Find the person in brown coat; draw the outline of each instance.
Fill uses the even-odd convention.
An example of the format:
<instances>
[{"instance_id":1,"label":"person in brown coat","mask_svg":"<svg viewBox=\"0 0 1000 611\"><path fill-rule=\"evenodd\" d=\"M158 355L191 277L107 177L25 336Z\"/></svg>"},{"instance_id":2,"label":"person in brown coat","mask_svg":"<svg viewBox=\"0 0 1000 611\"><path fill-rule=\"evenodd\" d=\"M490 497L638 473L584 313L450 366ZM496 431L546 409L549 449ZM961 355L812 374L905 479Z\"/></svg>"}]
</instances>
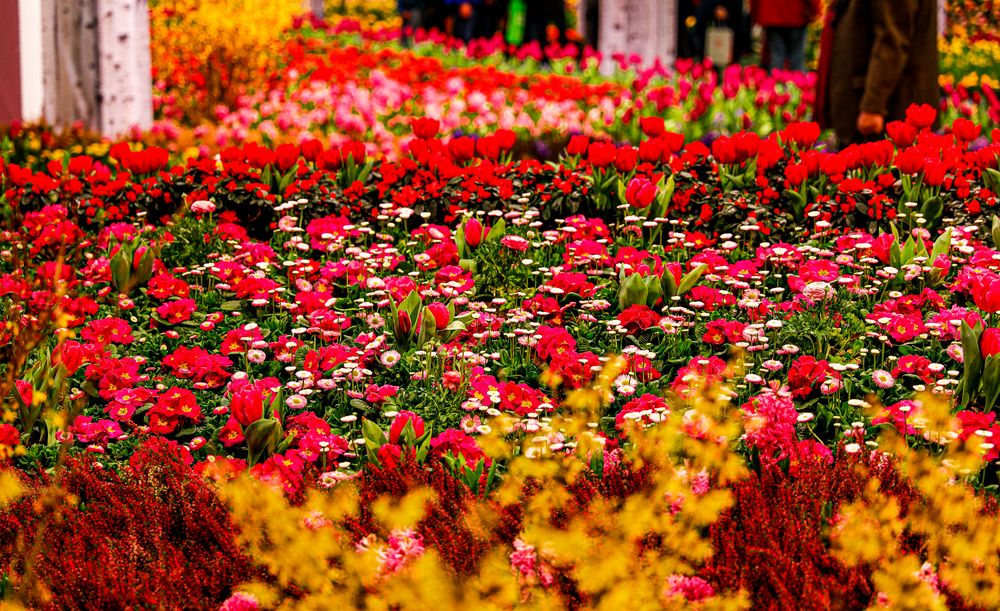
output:
<instances>
[{"instance_id":1,"label":"person in brown coat","mask_svg":"<svg viewBox=\"0 0 1000 611\"><path fill-rule=\"evenodd\" d=\"M829 7L822 39L817 97L817 121L823 126L832 128L842 144L867 140L881 135L887 122L905 118L905 111L912 104L929 104L936 108L940 100L938 79L937 0L834 0Z\"/></svg>"}]
</instances>

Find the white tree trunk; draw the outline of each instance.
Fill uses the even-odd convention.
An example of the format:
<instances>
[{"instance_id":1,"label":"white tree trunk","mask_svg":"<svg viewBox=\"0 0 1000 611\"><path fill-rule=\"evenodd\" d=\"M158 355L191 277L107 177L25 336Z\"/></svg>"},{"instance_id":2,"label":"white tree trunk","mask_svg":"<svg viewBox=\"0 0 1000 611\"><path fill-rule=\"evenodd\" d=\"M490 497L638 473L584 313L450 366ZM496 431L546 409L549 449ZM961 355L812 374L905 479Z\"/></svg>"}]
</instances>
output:
<instances>
[{"instance_id":1,"label":"white tree trunk","mask_svg":"<svg viewBox=\"0 0 1000 611\"><path fill-rule=\"evenodd\" d=\"M325 18L325 0L303 0L303 10L311 13L316 17L321 19Z\"/></svg>"},{"instance_id":2,"label":"white tree trunk","mask_svg":"<svg viewBox=\"0 0 1000 611\"><path fill-rule=\"evenodd\" d=\"M152 103L148 8L146 0L40 0L42 4L43 76L45 93L44 112L46 119L55 126L67 127L79 120L87 127L111 136L121 136L131 128L148 129L152 124Z\"/></svg>"},{"instance_id":3,"label":"white tree trunk","mask_svg":"<svg viewBox=\"0 0 1000 611\"><path fill-rule=\"evenodd\" d=\"M615 63L612 58L613 54L640 55L647 66L658 60L664 63L671 63L676 57L677 34L676 30L677 0L604 0L600 4L599 33L598 47L603 56L602 71L608 74L614 71Z\"/></svg>"},{"instance_id":4,"label":"white tree trunk","mask_svg":"<svg viewBox=\"0 0 1000 611\"><path fill-rule=\"evenodd\" d=\"M103 134L120 135L133 128L148 129L152 124L152 107L149 20L147 0L98 0L98 11L100 98L100 128Z\"/></svg>"},{"instance_id":5,"label":"white tree trunk","mask_svg":"<svg viewBox=\"0 0 1000 611\"><path fill-rule=\"evenodd\" d=\"M78 120L91 129L99 129L98 78L95 0L42 0L43 20L43 50L44 114L48 121L55 126L66 127Z\"/></svg>"}]
</instances>

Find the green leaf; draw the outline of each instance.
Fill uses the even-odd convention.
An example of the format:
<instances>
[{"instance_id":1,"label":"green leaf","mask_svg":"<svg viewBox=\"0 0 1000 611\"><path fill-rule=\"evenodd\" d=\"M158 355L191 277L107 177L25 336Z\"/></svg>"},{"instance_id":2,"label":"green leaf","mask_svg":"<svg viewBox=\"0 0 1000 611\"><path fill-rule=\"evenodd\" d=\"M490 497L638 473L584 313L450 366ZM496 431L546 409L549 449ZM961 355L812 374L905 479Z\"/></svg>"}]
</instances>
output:
<instances>
[{"instance_id":1,"label":"green leaf","mask_svg":"<svg viewBox=\"0 0 1000 611\"><path fill-rule=\"evenodd\" d=\"M791 204L795 220L801 219L803 216L806 204L806 199L804 195L794 190L786 189L783 193Z\"/></svg>"},{"instance_id":2,"label":"green leaf","mask_svg":"<svg viewBox=\"0 0 1000 611\"><path fill-rule=\"evenodd\" d=\"M407 419L403 429L400 436L402 440L408 445L413 445L416 438L416 433L414 428L412 419Z\"/></svg>"},{"instance_id":3,"label":"green leaf","mask_svg":"<svg viewBox=\"0 0 1000 611\"><path fill-rule=\"evenodd\" d=\"M437 335L436 321L433 314L428 307L425 306L419 319L418 340L418 345L423 345L429 341Z\"/></svg>"},{"instance_id":4,"label":"green leaf","mask_svg":"<svg viewBox=\"0 0 1000 611\"><path fill-rule=\"evenodd\" d=\"M921 208L921 212L923 216L927 221L927 225L932 226L941 218L944 210L944 204L938 195L927 200Z\"/></svg>"},{"instance_id":5,"label":"green leaf","mask_svg":"<svg viewBox=\"0 0 1000 611\"><path fill-rule=\"evenodd\" d=\"M984 182L986 182L990 189L995 193L1000 192L1000 172L992 168L986 168L983 175Z\"/></svg>"},{"instance_id":6,"label":"green leaf","mask_svg":"<svg viewBox=\"0 0 1000 611\"><path fill-rule=\"evenodd\" d=\"M431 436L429 430L419 439L417 441L418 448L416 454L416 458L418 462L423 462L425 461L431 447Z\"/></svg>"},{"instance_id":7,"label":"green leaf","mask_svg":"<svg viewBox=\"0 0 1000 611\"><path fill-rule=\"evenodd\" d=\"M350 400L349 405L353 408L362 411L368 411L372 408L368 403L360 399L355 398Z\"/></svg>"},{"instance_id":8,"label":"green leaf","mask_svg":"<svg viewBox=\"0 0 1000 611\"><path fill-rule=\"evenodd\" d=\"M683 276L680 284L677 289L677 295L683 295L693 288L703 274L708 268L708 264L701 264L687 274Z\"/></svg>"},{"instance_id":9,"label":"green leaf","mask_svg":"<svg viewBox=\"0 0 1000 611\"><path fill-rule=\"evenodd\" d=\"M952 229L948 228L945 232L941 234L934 243L929 259L931 264L940 256L948 253L950 249Z\"/></svg>"},{"instance_id":10,"label":"green leaf","mask_svg":"<svg viewBox=\"0 0 1000 611\"><path fill-rule=\"evenodd\" d=\"M993 242L994 249L1000 248L1000 217L994 216L992 220L992 225L991 234Z\"/></svg>"},{"instance_id":11,"label":"green leaf","mask_svg":"<svg viewBox=\"0 0 1000 611\"><path fill-rule=\"evenodd\" d=\"M466 255L466 243L464 233L464 229L465 223L461 223L455 233L455 240L459 257L460 259L465 259Z\"/></svg>"},{"instance_id":12,"label":"green leaf","mask_svg":"<svg viewBox=\"0 0 1000 611\"><path fill-rule=\"evenodd\" d=\"M895 238L890 246L890 264L894 267L898 269L902 266L901 259L901 251L899 245L899 239Z\"/></svg>"},{"instance_id":13,"label":"green leaf","mask_svg":"<svg viewBox=\"0 0 1000 611\"><path fill-rule=\"evenodd\" d=\"M647 292L646 305L652 307L659 298L663 296L660 280L661 279L654 275L650 275L644 279Z\"/></svg>"},{"instance_id":14,"label":"green leaf","mask_svg":"<svg viewBox=\"0 0 1000 611\"><path fill-rule=\"evenodd\" d=\"M416 291L411 291L403 301L399 305L399 309L408 313L411 317L411 321L415 324L415 320L419 309L421 305L421 300Z\"/></svg>"},{"instance_id":15,"label":"green leaf","mask_svg":"<svg viewBox=\"0 0 1000 611\"><path fill-rule=\"evenodd\" d=\"M135 278L136 284L141 285L147 283L151 277L153 265L155 260L155 254L151 248L147 248L142 257L140 258L139 267Z\"/></svg>"},{"instance_id":16,"label":"green leaf","mask_svg":"<svg viewBox=\"0 0 1000 611\"><path fill-rule=\"evenodd\" d=\"M963 321L961 327L961 342L963 350L964 363L962 405L967 406L977 395L982 371L983 363L979 347L979 334Z\"/></svg>"},{"instance_id":17,"label":"green leaf","mask_svg":"<svg viewBox=\"0 0 1000 611\"><path fill-rule=\"evenodd\" d=\"M298 161L289 168L289 169L280 179L278 184L277 195L283 195L286 189L297 176Z\"/></svg>"},{"instance_id":18,"label":"green leaf","mask_svg":"<svg viewBox=\"0 0 1000 611\"><path fill-rule=\"evenodd\" d=\"M81 384L81 389L84 393L93 398L99 397L99 392L98 390L91 381L87 380Z\"/></svg>"},{"instance_id":19,"label":"green leaf","mask_svg":"<svg viewBox=\"0 0 1000 611\"><path fill-rule=\"evenodd\" d=\"M238 300L231 300L229 301L225 301L220 304L219 308L224 311L239 311L242 307L242 301Z\"/></svg>"},{"instance_id":20,"label":"green leaf","mask_svg":"<svg viewBox=\"0 0 1000 611\"><path fill-rule=\"evenodd\" d=\"M504 219L500 218L492 227L485 238L485 241L490 242L497 241L506 235L506 225Z\"/></svg>"},{"instance_id":21,"label":"green leaf","mask_svg":"<svg viewBox=\"0 0 1000 611\"><path fill-rule=\"evenodd\" d=\"M648 292L644 279L638 274L632 274L626 278L625 282L621 286L619 292L619 307L623 310L633 305L641 304L645 304Z\"/></svg>"},{"instance_id":22,"label":"green leaf","mask_svg":"<svg viewBox=\"0 0 1000 611\"><path fill-rule=\"evenodd\" d=\"M915 244L913 236L907 239L902 250L900 261L902 265L906 265L912 260L915 255Z\"/></svg>"},{"instance_id":23,"label":"green leaf","mask_svg":"<svg viewBox=\"0 0 1000 611\"><path fill-rule=\"evenodd\" d=\"M992 355L986 359L985 365L983 369L982 386L985 402L985 410L988 411L992 410L1000 394L1000 356L996 355Z\"/></svg>"},{"instance_id":24,"label":"green leaf","mask_svg":"<svg viewBox=\"0 0 1000 611\"><path fill-rule=\"evenodd\" d=\"M670 270L664 270L660 280L661 290L665 301L670 299L672 297L678 295L678 286L673 274Z\"/></svg>"},{"instance_id":25,"label":"green leaf","mask_svg":"<svg viewBox=\"0 0 1000 611\"><path fill-rule=\"evenodd\" d=\"M661 178L659 186L660 186L658 197L658 207L656 211L656 216L661 218L666 216L676 188L675 177L672 175L665 181Z\"/></svg>"},{"instance_id":26,"label":"green leaf","mask_svg":"<svg viewBox=\"0 0 1000 611\"><path fill-rule=\"evenodd\" d=\"M365 443L367 449L376 453L379 448L386 443L386 439L384 431L374 422L362 417L362 433Z\"/></svg>"},{"instance_id":27,"label":"green leaf","mask_svg":"<svg viewBox=\"0 0 1000 611\"><path fill-rule=\"evenodd\" d=\"M130 262L125 256L123 247L110 261L110 265L113 283L117 292L122 293L127 291L129 282L131 275L130 266Z\"/></svg>"},{"instance_id":28,"label":"green leaf","mask_svg":"<svg viewBox=\"0 0 1000 611\"><path fill-rule=\"evenodd\" d=\"M263 418L248 425L244 432L247 444L249 457L249 465L254 465L274 454L281 439L282 431L281 421L271 418Z\"/></svg>"}]
</instances>

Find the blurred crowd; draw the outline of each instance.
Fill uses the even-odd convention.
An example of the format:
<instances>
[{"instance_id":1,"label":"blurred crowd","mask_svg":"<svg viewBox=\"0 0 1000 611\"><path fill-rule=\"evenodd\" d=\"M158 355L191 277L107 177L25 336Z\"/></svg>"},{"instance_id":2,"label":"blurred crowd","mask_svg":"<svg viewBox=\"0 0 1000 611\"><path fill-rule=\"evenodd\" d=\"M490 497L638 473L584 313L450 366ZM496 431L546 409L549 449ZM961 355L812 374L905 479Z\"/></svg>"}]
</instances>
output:
<instances>
[{"instance_id":1,"label":"blurred crowd","mask_svg":"<svg viewBox=\"0 0 1000 611\"><path fill-rule=\"evenodd\" d=\"M822 0L679 0L677 4L677 55L682 57L699 59L714 55L708 47L715 40L724 40L729 61L737 61L755 51L753 25L758 25L765 40L760 52L765 65L796 70L805 70L807 29L822 13ZM521 44L558 42L564 44L570 39L596 46L599 28L599 0L579 0L581 22L574 33L568 28L566 0L397 0L398 10L403 20L404 32L412 33L420 28L445 32L466 42L478 38L490 38L500 33L509 44ZM725 36L713 38L720 31ZM717 52L713 58L719 63Z\"/></svg>"},{"instance_id":2,"label":"blurred crowd","mask_svg":"<svg viewBox=\"0 0 1000 611\"><path fill-rule=\"evenodd\" d=\"M489 38L500 32L511 44L527 44L534 42L544 45L551 41L550 34L561 43L566 43L567 27L567 18L564 0L398 0L399 12L403 19L404 31L412 31L419 28L434 29L448 33L466 42L475 38Z\"/></svg>"},{"instance_id":3,"label":"blurred crowd","mask_svg":"<svg viewBox=\"0 0 1000 611\"><path fill-rule=\"evenodd\" d=\"M938 35L944 12L944 0L721 0L677 0L677 57L710 59L719 67L742 60L743 56L757 51L763 67L774 70L806 71L810 25L818 34L817 89L815 118L821 125L832 128L842 143L863 141L881 136L889 122L901 120L910 104L936 105L941 96L938 81ZM567 42L567 8L565 0L397 0L404 25L404 43L409 33L419 28L442 30L467 42L474 38L490 38L500 32L509 44ZM580 0L579 8L585 28L575 40L597 46L598 0ZM762 43L755 48L754 39Z\"/></svg>"}]
</instances>

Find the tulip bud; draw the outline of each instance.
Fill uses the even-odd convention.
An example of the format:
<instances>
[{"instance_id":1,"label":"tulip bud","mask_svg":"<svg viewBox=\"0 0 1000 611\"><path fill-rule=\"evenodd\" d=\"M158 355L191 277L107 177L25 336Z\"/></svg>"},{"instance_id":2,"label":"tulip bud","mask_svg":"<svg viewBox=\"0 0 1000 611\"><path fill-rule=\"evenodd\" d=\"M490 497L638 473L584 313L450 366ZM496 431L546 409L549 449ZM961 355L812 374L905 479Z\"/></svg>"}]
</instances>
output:
<instances>
[{"instance_id":1,"label":"tulip bud","mask_svg":"<svg viewBox=\"0 0 1000 611\"><path fill-rule=\"evenodd\" d=\"M431 139L436 137L440 129L440 123L438 120L426 117L420 117L413 121L412 127L414 135L420 139Z\"/></svg>"},{"instance_id":2,"label":"tulip bud","mask_svg":"<svg viewBox=\"0 0 1000 611\"><path fill-rule=\"evenodd\" d=\"M625 194L626 202L631 206L635 208L642 209L649 207L656 198L658 190L655 184L643 177L636 177L630 181Z\"/></svg>"},{"instance_id":3,"label":"tulip bud","mask_svg":"<svg viewBox=\"0 0 1000 611\"><path fill-rule=\"evenodd\" d=\"M412 328L412 321L408 312L400 310L397 314L397 321L396 330L398 334L404 335L409 334Z\"/></svg>"},{"instance_id":4,"label":"tulip bud","mask_svg":"<svg viewBox=\"0 0 1000 611\"><path fill-rule=\"evenodd\" d=\"M981 356L985 359L1000 353L1000 329L996 328L989 328L984 331L980 339L980 350Z\"/></svg>"},{"instance_id":5,"label":"tulip bud","mask_svg":"<svg viewBox=\"0 0 1000 611\"><path fill-rule=\"evenodd\" d=\"M641 131L649 138L655 138L665 134L665 125L664 120L660 117L644 117L639 120Z\"/></svg>"},{"instance_id":6,"label":"tulip bud","mask_svg":"<svg viewBox=\"0 0 1000 611\"><path fill-rule=\"evenodd\" d=\"M433 316L437 329L444 329L449 323L451 319L451 314L445 305L439 302L434 302L426 306Z\"/></svg>"},{"instance_id":7,"label":"tulip bud","mask_svg":"<svg viewBox=\"0 0 1000 611\"><path fill-rule=\"evenodd\" d=\"M234 394L230 404L230 408L233 416L240 425L247 426L259 420L263 417L263 397L259 390L252 388L247 388Z\"/></svg>"},{"instance_id":8,"label":"tulip bud","mask_svg":"<svg viewBox=\"0 0 1000 611\"><path fill-rule=\"evenodd\" d=\"M974 280L972 284L972 291L974 302L979 308L985 312L992 313L1000 311L1000 276L990 273Z\"/></svg>"},{"instance_id":9,"label":"tulip bud","mask_svg":"<svg viewBox=\"0 0 1000 611\"><path fill-rule=\"evenodd\" d=\"M974 329L978 326L983 326L983 320L979 313L974 311L968 311L963 317L964 322L972 329Z\"/></svg>"},{"instance_id":10,"label":"tulip bud","mask_svg":"<svg viewBox=\"0 0 1000 611\"><path fill-rule=\"evenodd\" d=\"M425 431L425 425L423 420L415 413L408 411L400 411L390 426L389 437L390 444L396 444L400 443L403 432L406 427L407 423L412 423L412 427L416 438L421 437ZM408 440L404 439L403 441L411 442L414 440Z\"/></svg>"},{"instance_id":11,"label":"tulip bud","mask_svg":"<svg viewBox=\"0 0 1000 611\"><path fill-rule=\"evenodd\" d=\"M148 249L148 247L143 245L138 247L133 254L132 267L133 271L137 271L140 267L141 259Z\"/></svg>"},{"instance_id":12,"label":"tulip bud","mask_svg":"<svg viewBox=\"0 0 1000 611\"><path fill-rule=\"evenodd\" d=\"M482 242L484 235L484 229L482 224L478 219L472 218L465 223L464 231L465 243L472 248L477 248Z\"/></svg>"}]
</instances>

